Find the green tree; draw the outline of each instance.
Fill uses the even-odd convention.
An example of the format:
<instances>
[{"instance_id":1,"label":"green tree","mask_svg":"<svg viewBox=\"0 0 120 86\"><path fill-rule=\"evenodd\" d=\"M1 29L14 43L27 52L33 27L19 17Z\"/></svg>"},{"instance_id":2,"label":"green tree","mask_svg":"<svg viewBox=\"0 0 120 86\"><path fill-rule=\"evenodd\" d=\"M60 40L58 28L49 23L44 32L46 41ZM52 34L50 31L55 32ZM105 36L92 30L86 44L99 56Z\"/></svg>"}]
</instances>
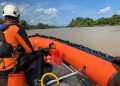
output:
<instances>
[{"instance_id":1,"label":"green tree","mask_svg":"<svg viewBox=\"0 0 120 86\"><path fill-rule=\"evenodd\" d=\"M38 23L37 28L39 29L43 29L48 28L50 27L46 24Z\"/></svg>"},{"instance_id":2,"label":"green tree","mask_svg":"<svg viewBox=\"0 0 120 86\"><path fill-rule=\"evenodd\" d=\"M94 20L90 18L86 18L78 17L76 19L72 19L72 20L68 26L73 27L79 27L90 26L94 26Z\"/></svg>"},{"instance_id":3,"label":"green tree","mask_svg":"<svg viewBox=\"0 0 120 86\"><path fill-rule=\"evenodd\" d=\"M72 20L68 26L73 27L80 27L93 26L104 26L108 25L106 26L120 25L120 15L115 14L111 17L107 18L104 18L104 17L94 20L90 18L86 18L78 17L74 19L72 19Z\"/></svg>"},{"instance_id":4,"label":"green tree","mask_svg":"<svg viewBox=\"0 0 120 86\"><path fill-rule=\"evenodd\" d=\"M24 20L20 20L19 25L23 28L27 30L29 30L29 28L26 21Z\"/></svg>"},{"instance_id":5,"label":"green tree","mask_svg":"<svg viewBox=\"0 0 120 86\"><path fill-rule=\"evenodd\" d=\"M44 29L45 28L43 24L41 23L40 23L37 25L38 29Z\"/></svg>"},{"instance_id":6,"label":"green tree","mask_svg":"<svg viewBox=\"0 0 120 86\"><path fill-rule=\"evenodd\" d=\"M0 20L0 24L3 24L3 22L1 18Z\"/></svg>"},{"instance_id":7,"label":"green tree","mask_svg":"<svg viewBox=\"0 0 120 86\"><path fill-rule=\"evenodd\" d=\"M114 14L111 18L113 21L115 25L120 25L120 15Z\"/></svg>"},{"instance_id":8,"label":"green tree","mask_svg":"<svg viewBox=\"0 0 120 86\"><path fill-rule=\"evenodd\" d=\"M83 26L94 26L94 20L90 18L85 18L84 21Z\"/></svg>"},{"instance_id":9,"label":"green tree","mask_svg":"<svg viewBox=\"0 0 120 86\"><path fill-rule=\"evenodd\" d=\"M74 21L74 19L72 19L72 20L68 26L70 27L74 27L75 26Z\"/></svg>"}]
</instances>

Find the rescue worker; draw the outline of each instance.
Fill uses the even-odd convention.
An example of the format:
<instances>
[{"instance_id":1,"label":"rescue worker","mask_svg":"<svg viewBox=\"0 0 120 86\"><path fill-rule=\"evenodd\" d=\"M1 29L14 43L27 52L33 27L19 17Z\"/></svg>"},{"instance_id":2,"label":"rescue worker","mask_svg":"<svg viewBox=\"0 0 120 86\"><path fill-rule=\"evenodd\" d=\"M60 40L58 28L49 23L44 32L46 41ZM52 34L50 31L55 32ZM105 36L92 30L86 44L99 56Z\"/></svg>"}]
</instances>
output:
<instances>
[{"instance_id":1,"label":"rescue worker","mask_svg":"<svg viewBox=\"0 0 120 86\"><path fill-rule=\"evenodd\" d=\"M4 21L3 28L0 28L3 31L4 35L5 41L13 46L14 50L13 51L13 56L9 58L6 57L2 58L2 61L0 61L0 86L7 86L7 81L9 73L13 72L14 71L15 73L19 71L24 70L25 72L26 72L26 77L28 82L28 86L35 86L34 81L33 82L34 78L33 76L30 80L30 78L27 74L29 72L28 70L32 70L30 68L30 63L29 61L26 61L25 64L24 64L20 66L19 65L20 62L23 62L24 59L27 60L25 59L29 60L33 57L39 59L37 60L38 61L32 60L31 62L34 61L34 65L35 64L41 68L43 67L41 66L43 66L41 62L41 61L45 60L41 57L42 58L38 58L40 59L37 58L44 54L40 54L39 51L36 53L33 48L24 29L21 29L18 25L20 16L20 12L18 8L15 5L9 4L5 6L3 10ZM44 69L38 69L38 71L39 71L37 75L40 75L39 78L42 76L43 70ZM25 71L26 67L27 69L27 71L26 71ZM2 63L4 62L5 64ZM22 61L21 59L22 57ZM40 62L41 64L39 64ZM5 84L3 85L1 84ZM17 70L14 70L15 69Z\"/></svg>"}]
</instances>

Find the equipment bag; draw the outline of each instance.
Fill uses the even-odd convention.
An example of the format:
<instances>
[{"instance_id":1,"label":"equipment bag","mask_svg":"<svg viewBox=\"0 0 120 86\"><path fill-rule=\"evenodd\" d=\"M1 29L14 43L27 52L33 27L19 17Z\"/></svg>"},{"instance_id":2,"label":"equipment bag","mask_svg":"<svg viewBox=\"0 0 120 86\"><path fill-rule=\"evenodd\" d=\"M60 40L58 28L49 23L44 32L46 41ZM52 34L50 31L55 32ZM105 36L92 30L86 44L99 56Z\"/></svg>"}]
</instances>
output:
<instances>
[{"instance_id":1,"label":"equipment bag","mask_svg":"<svg viewBox=\"0 0 120 86\"><path fill-rule=\"evenodd\" d=\"M5 25L2 27L0 27L0 58L5 57L11 57L13 52L13 48L11 44L7 43L4 38L4 33L2 31L7 29L8 27L8 25L5 26ZM3 29L3 27L4 27L4 28Z\"/></svg>"}]
</instances>

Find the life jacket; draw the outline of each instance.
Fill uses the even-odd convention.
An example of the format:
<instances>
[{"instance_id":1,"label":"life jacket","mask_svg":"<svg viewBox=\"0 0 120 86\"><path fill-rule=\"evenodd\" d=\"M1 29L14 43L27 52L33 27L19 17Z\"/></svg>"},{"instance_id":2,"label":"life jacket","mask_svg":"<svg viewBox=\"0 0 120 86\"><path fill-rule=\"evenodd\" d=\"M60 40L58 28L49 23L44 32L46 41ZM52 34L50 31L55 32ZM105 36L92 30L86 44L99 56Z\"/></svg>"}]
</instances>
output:
<instances>
[{"instance_id":1,"label":"life jacket","mask_svg":"<svg viewBox=\"0 0 120 86\"><path fill-rule=\"evenodd\" d=\"M2 25L0 28L0 58L2 59L4 57L11 57L13 52L13 48L11 44L7 43L4 38L4 35L3 30L4 30L8 28L8 25ZM3 29L3 28L4 28L5 29Z\"/></svg>"},{"instance_id":2,"label":"life jacket","mask_svg":"<svg viewBox=\"0 0 120 86\"><path fill-rule=\"evenodd\" d=\"M5 41L2 41L3 42L3 46L1 47L0 52L1 53L1 57L0 57L0 71L5 71L5 70L8 70L14 67L14 64L17 61L18 55L17 54L12 54L13 51L13 48L15 48L15 46L13 46L11 43L7 42L6 38L5 38L7 32L6 31L7 31L7 29L9 29L9 27L15 26L14 25L6 25L6 24L2 24L2 25L0 25L0 31L4 33L0 35L4 35L4 39ZM9 55L5 55L5 53L7 54L6 52L8 52ZM3 49L3 52L2 52L2 48L5 48ZM7 44L9 44L8 46ZM10 47L12 48L10 49ZM5 50L6 52L4 52ZM11 50L9 51L9 50ZM2 53L4 53L2 54ZM14 29L14 28L13 28ZM14 33L13 34L14 34ZM6 48L6 49L5 49ZM11 54L11 55L10 55ZM3 55L3 56L2 56Z\"/></svg>"}]
</instances>

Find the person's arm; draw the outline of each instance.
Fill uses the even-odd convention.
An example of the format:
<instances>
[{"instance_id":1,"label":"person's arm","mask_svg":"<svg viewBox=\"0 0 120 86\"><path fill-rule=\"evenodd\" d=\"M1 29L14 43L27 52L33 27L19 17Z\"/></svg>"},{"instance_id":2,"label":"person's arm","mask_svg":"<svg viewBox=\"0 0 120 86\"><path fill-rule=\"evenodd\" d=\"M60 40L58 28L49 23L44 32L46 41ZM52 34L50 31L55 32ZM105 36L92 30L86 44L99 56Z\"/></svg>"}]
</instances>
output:
<instances>
[{"instance_id":1,"label":"person's arm","mask_svg":"<svg viewBox=\"0 0 120 86\"><path fill-rule=\"evenodd\" d=\"M32 46L25 31L24 29L19 29L18 33L16 34L16 38L19 43L20 43L25 50L27 54L32 53L34 51Z\"/></svg>"}]
</instances>

